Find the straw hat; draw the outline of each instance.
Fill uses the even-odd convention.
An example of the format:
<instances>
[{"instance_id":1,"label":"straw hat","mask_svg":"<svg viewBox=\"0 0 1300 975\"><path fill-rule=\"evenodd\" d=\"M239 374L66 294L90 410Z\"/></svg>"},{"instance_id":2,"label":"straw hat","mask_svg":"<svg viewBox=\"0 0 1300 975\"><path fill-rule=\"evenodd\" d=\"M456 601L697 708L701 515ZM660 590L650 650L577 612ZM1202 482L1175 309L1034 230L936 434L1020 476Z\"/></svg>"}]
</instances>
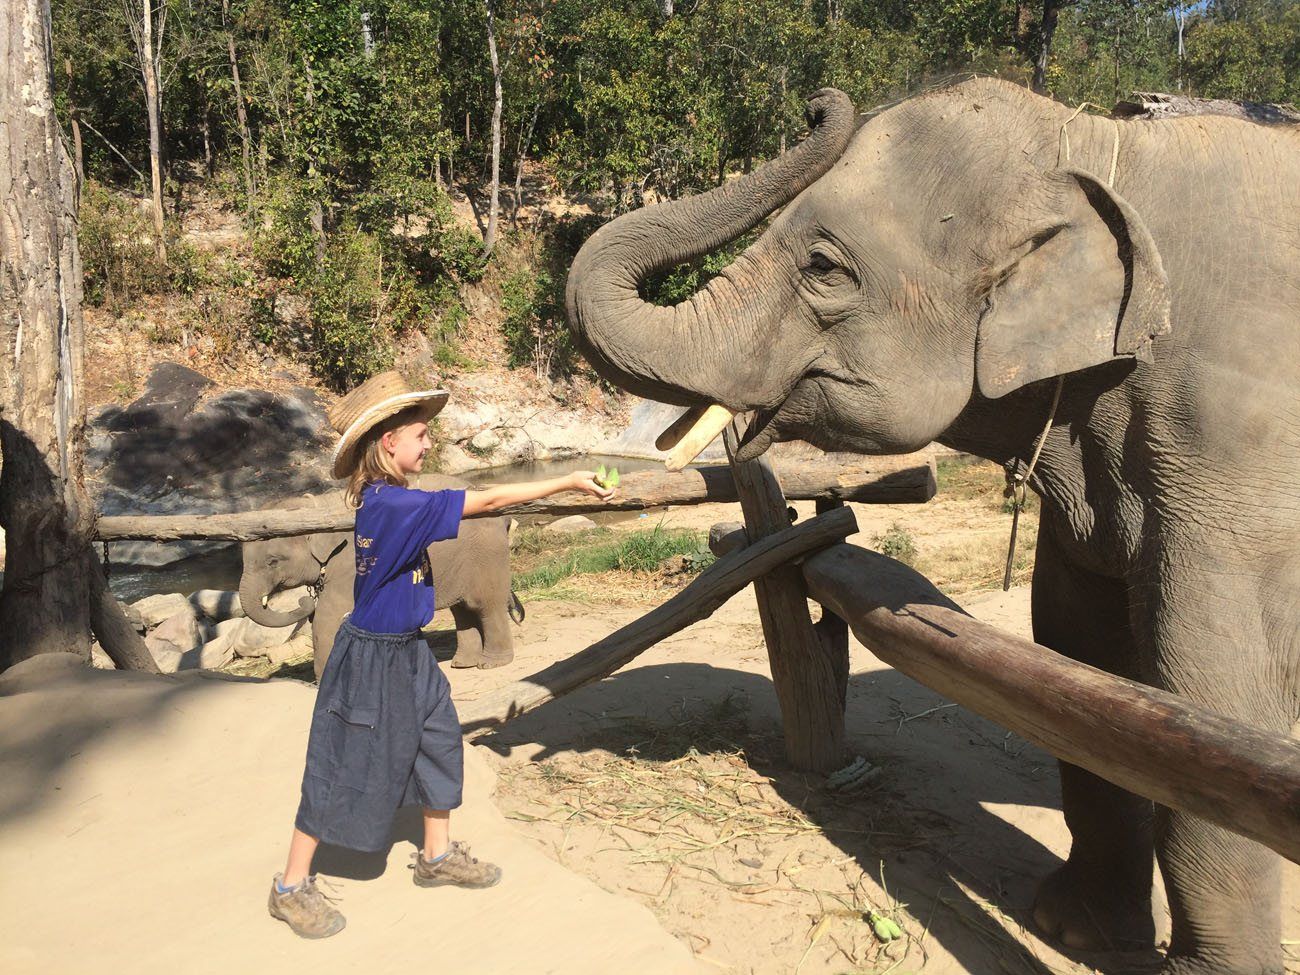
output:
<instances>
[{"instance_id":1,"label":"straw hat","mask_svg":"<svg viewBox=\"0 0 1300 975\"><path fill-rule=\"evenodd\" d=\"M342 436L333 453L332 474L335 478L347 478L356 466L357 450L368 431L381 422L408 409L419 408L418 415L427 421L433 418L446 404L449 394L444 390L413 391L397 371L388 371L373 376L338 401L327 413L330 424Z\"/></svg>"}]
</instances>

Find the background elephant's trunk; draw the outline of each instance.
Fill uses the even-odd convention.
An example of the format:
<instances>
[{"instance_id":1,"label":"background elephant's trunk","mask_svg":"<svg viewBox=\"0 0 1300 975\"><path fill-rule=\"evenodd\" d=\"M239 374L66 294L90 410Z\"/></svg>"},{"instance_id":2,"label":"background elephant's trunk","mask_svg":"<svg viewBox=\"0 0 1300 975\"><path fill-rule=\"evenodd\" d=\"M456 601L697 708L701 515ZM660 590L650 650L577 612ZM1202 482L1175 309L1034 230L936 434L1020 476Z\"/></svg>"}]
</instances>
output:
<instances>
[{"instance_id":1,"label":"background elephant's trunk","mask_svg":"<svg viewBox=\"0 0 1300 975\"><path fill-rule=\"evenodd\" d=\"M282 627L295 624L310 617L315 609L315 601L309 596L303 596L296 608L288 612L275 611L263 606L262 599L268 593L253 584L246 574L241 580L239 592L242 607L245 614L256 623L269 627Z\"/></svg>"},{"instance_id":2,"label":"background elephant's trunk","mask_svg":"<svg viewBox=\"0 0 1300 975\"><path fill-rule=\"evenodd\" d=\"M842 154L855 130L855 113L849 97L835 89L822 89L808 101L808 118L813 131L799 146L749 174L695 197L662 203L624 215L595 232L576 257L569 274L566 299L568 319L580 349L601 375L618 385L651 398L688 405L709 399L737 408L759 404L740 399L754 396L756 352L772 344L770 335L760 342L759 326L777 314L759 307L765 288L758 279L771 272L759 258L743 259L689 300L671 308L645 302L638 290L646 276L707 254L753 228L776 208L786 204L827 171Z\"/></svg>"}]
</instances>

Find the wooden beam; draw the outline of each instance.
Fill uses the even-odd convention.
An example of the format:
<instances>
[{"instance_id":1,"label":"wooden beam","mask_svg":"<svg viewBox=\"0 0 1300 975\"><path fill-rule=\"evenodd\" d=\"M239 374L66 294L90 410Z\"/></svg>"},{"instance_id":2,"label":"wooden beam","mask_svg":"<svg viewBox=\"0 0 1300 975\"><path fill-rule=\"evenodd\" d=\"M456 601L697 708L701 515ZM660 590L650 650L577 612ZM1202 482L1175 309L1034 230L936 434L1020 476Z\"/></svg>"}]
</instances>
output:
<instances>
[{"instance_id":1,"label":"wooden beam","mask_svg":"<svg viewBox=\"0 0 1300 975\"><path fill-rule=\"evenodd\" d=\"M615 672L648 648L693 623L708 617L731 596L765 573L794 564L808 553L835 543L858 531L851 509L842 508L774 534L722 558L662 605L576 654L558 662L525 679L472 701L457 703L464 734L473 739L497 728L504 722L579 687Z\"/></svg>"},{"instance_id":2,"label":"wooden beam","mask_svg":"<svg viewBox=\"0 0 1300 975\"><path fill-rule=\"evenodd\" d=\"M167 541L186 539L208 539L248 541L272 537L351 530L356 514L339 503L314 508L265 510L227 514L158 516L154 515L106 516L98 519L95 538L104 541L135 539ZM850 467L819 461L778 467L790 499L835 500L868 503L919 503L930 499L935 491L935 475L931 458L860 458L860 464ZM609 504L572 492L476 516L542 515L557 516L615 511L635 511L658 507L736 501L739 497L728 465L716 465L670 473L654 470L623 474L617 498Z\"/></svg>"},{"instance_id":3,"label":"wooden beam","mask_svg":"<svg viewBox=\"0 0 1300 975\"><path fill-rule=\"evenodd\" d=\"M1059 758L1086 769L1127 790L1200 817L1255 840L1300 864L1300 742L1237 722L1178 696L1103 672L971 618L920 574L882 555L855 546L837 545L807 559L801 569L812 596L844 617L859 640L884 662L953 700L1023 736Z\"/></svg>"},{"instance_id":4,"label":"wooden beam","mask_svg":"<svg viewBox=\"0 0 1300 975\"><path fill-rule=\"evenodd\" d=\"M805 584L797 566L784 566L755 581L756 596L773 681L782 717L786 755L794 768L828 773L845 764L844 709L848 670L847 639L823 643L811 620ZM734 458L745 421L737 420L724 431L724 441L744 516L747 535L752 543L789 527L789 517L781 482L766 456L739 464Z\"/></svg>"}]
</instances>

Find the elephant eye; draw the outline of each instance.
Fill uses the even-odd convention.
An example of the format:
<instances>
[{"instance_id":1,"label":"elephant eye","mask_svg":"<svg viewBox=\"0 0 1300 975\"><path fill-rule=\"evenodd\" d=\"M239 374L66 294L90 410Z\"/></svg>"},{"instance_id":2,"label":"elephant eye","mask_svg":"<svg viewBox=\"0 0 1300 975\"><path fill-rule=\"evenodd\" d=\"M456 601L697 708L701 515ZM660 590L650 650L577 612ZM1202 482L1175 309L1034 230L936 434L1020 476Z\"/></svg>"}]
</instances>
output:
<instances>
[{"instance_id":1,"label":"elephant eye","mask_svg":"<svg viewBox=\"0 0 1300 975\"><path fill-rule=\"evenodd\" d=\"M803 269L806 274L827 285L838 285L856 283L856 278L845 262L823 245L819 244L811 249Z\"/></svg>"}]
</instances>

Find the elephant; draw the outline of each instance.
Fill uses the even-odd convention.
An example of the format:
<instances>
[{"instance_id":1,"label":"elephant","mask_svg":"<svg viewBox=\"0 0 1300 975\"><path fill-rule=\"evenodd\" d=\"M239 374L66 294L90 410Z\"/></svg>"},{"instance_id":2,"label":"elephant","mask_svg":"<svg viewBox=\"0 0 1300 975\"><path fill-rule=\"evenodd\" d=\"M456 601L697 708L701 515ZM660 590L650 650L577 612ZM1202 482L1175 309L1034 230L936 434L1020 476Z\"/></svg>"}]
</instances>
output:
<instances>
[{"instance_id":1,"label":"elephant","mask_svg":"<svg viewBox=\"0 0 1300 975\"><path fill-rule=\"evenodd\" d=\"M1031 596L1034 639L1071 658L1178 694L1228 716L1286 736L1300 716L1300 129L1207 115L1122 121L1087 115L1001 80L975 77L857 116L847 95L825 88L809 100L810 133L797 148L708 192L628 213L596 230L573 260L565 309L577 346L603 378L650 399L696 408L714 404L753 415L736 455L753 459L774 442L801 439L824 449L888 455L936 442L1003 464L1028 481L1042 509ZM1264 847L1184 813L1155 805L1077 767L1061 764L1062 807L1073 840L1068 859L1039 885L1031 911L1041 929L1072 947L1152 943L1153 860L1160 866L1173 918L1165 974L1280 972L1280 859ZM721 274L674 307L651 304L638 291L647 276L709 252L755 228L778 207L781 211Z\"/></svg>"},{"instance_id":2,"label":"elephant","mask_svg":"<svg viewBox=\"0 0 1300 975\"><path fill-rule=\"evenodd\" d=\"M315 674L320 678L343 617L351 611L356 567L352 532L333 532L246 542L243 546L243 568L239 589L243 610L255 623L279 628L311 617ZM485 518L463 521L457 538L432 544L427 551L434 575L436 609L450 608L457 629L457 648L450 666L493 668L513 661L513 641L509 618L522 624L525 610L511 587L507 518ZM274 593L307 585L315 590L314 597L303 597L297 608L286 612L269 609L263 601ZM426 490L468 487L463 481L438 475L421 475L418 486ZM317 506L332 500L329 495L299 498L281 507Z\"/></svg>"}]
</instances>

